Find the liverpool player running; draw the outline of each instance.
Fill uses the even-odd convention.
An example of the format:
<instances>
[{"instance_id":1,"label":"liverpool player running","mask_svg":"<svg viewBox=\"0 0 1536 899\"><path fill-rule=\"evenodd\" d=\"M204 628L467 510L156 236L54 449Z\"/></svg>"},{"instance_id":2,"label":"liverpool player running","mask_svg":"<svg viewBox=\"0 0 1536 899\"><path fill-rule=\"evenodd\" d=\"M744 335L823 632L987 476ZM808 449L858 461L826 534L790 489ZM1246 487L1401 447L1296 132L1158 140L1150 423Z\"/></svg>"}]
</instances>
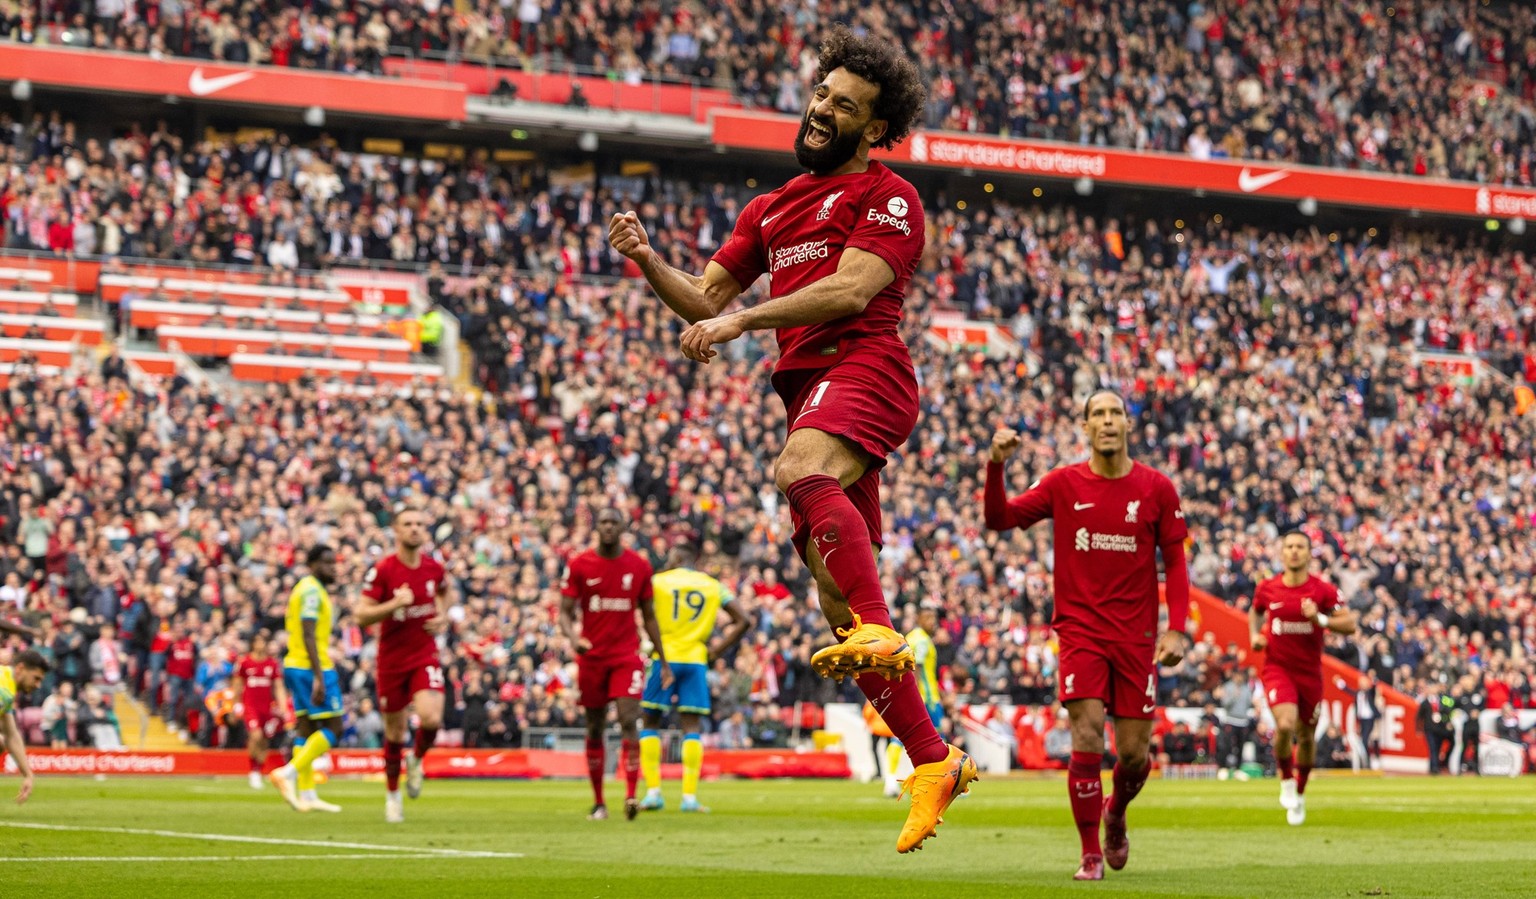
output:
<instances>
[{"instance_id":1,"label":"liverpool player running","mask_svg":"<svg viewBox=\"0 0 1536 899\"><path fill-rule=\"evenodd\" d=\"M1112 392L1097 392L1087 400L1084 412L1090 460L1050 471L1021 496L1007 498L1002 464L1019 448L1020 438L1011 429L1000 429L993 438L985 485L985 519L989 529L1027 528L1044 519L1053 519L1055 612L1052 624L1060 640L1059 695L1069 711L1073 748L1068 770L1068 791L1082 846L1082 862L1074 877L1079 880L1102 880L1106 861L1115 871L1125 867L1129 852L1125 813L1149 774L1148 744L1156 705L1156 665L1176 665L1183 657L1190 590L1183 543L1187 530L1174 486L1166 476L1128 458L1129 420L1123 400ZM1113 717L1118 758L1113 774L1114 794L1104 799L1100 773L1106 712ZM1157 550L1161 550L1167 574L1168 630L1154 640L1158 626ZM1102 850L1099 833L1101 814L1106 832Z\"/></svg>"},{"instance_id":2,"label":"liverpool player running","mask_svg":"<svg viewBox=\"0 0 1536 899\"><path fill-rule=\"evenodd\" d=\"M632 821L640 810L636 795L640 766L638 734L644 665L634 613L640 612L646 633L656 651L662 687L669 687L673 681L653 606L651 565L638 554L621 546L626 527L623 515L615 508L604 508L597 516L598 547L572 557L563 576L559 622L562 631L578 653L578 687L586 721L586 754L595 803L588 818L601 821L608 817L603 794L603 778L606 761L603 733L610 701L614 704L622 736L620 764L626 783L625 817Z\"/></svg>"},{"instance_id":3,"label":"liverpool player running","mask_svg":"<svg viewBox=\"0 0 1536 899\"><path fill-rule=\"evenodd\" d=\"M442 564L421 552L427 540L426 513L411 507L397 512L392 523L398 550L370 568L355 616L363 628L381 622L377 666L378 703L384 719L386 792L386 822L403 822L403 807L399 785L407 726L407 708L412 705L419 720L412 751L408 756L407 794L418 799L423 785L422 760L433 745L442 722L444 706L444 677L435 636L447 625L448 586Z\"/></svg>"},{"instance_id":4,"label":"liverpool player running","mask_svg":"<svg viewBox=\"0 0 1536 899\"><path fill-rule=\"evenodd\" d=\"M776 482L787 497L795 529L793 543L816 577L824 615L844 642L816 653L811 664L821 676L853 677L906 748L916 768L906 785L914 799L896 848L910 852L932 835L949 805L976 777L976 766L964 752L945 744L930 720L913 676L913 652L892 626L875 559L883 534L879 504L879 473L889 454L909 440L918 416L917 383L908 349L898 335L904 292L924 248L925 219L915 188L882 164L869 160L870 150L896 145L910 133L924 106L927 91L916 68L898 47L837 27L821 48L814 91L794 143L795 158L809 172L746 204L729 239L699 277L673 268L652 247L634 212L613 217L610 230L611 245L637 264L661 299L690 325L681 336L681 352L690 359L707 364L721 345L749 331L775 329L781 352L772 381L787 410L789 434L776 465ZM763 274L770 274L768 301L727 314L726 308Z\"/></svg>"},{"instance_id":5,"label":"liverpool player running","mask_svg":"<svg viewBox=\"0 0 1536 899\"><path fill-rule=\"evenodd\" d=\"M263 782L262 767L268 748L281 726L283 710L287 705L282 679L282 667L276 659L268 654L269 633L263 630L256 633L251 640L249 652L237 662L233 679L234 713L242 719L246 728L250 787L260 790Z\"/></svg>"},{"instance_id":6,"label":"liverpool player running","mask_svg":"<svg viewBox=\"0 0 1536 899\"><path fill-rule=\"evenodd\" d=\"M1281 777L1281 805L1287 809L1287 821L1294 826L1305 822L1304 792L1315 760L1315 736L1323 698L1322 655L1325 629L1347 635L1357 630L1353 614L1340 604L1337 588L1308 573L1313 551L1310 537L1298 530L1283 536L1280 550L1283 573L1258 584L1249 616L1251 645L1255 651L1267 651L1260 678L1276 725L1275 754Z\"/></svg>"}]
</instances>

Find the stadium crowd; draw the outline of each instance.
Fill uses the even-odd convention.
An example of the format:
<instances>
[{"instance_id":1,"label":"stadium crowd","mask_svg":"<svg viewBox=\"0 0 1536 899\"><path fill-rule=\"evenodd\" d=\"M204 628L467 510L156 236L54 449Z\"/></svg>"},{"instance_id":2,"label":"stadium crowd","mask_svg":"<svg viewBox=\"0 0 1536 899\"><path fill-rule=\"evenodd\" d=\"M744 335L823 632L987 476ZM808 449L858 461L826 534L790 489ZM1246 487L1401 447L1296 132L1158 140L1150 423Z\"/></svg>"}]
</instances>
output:
<instances>
[{"instance_id":1,"label":"stadium crowd","mask_svg":"<svg viewBox=\"0 0 1536 899\"><path fill-rule=\"evenodd\" d=\"M1401 5L1378 0L1320 3L1291 0L1159 0L1131 5L1013 0L983 5L914 0L895 9L851 2L615 3L386 4L347 2L297 4L275 0L157 3L127 0L48 4L0 2L0 39L376 75L388 56L432 54L526 68L591 71L631 82L652 78L689 79L730 89L746 104L799 113L814 69L818 30L843 20L913 48L934 88L925 123L933 128L1183 152L1203 158L1247 158L1530 185L1536 132L1536 14L1524 3L1469 4L1447 0Z\"/></svg>"},{"instance_id":2,"label":"stadium crowd","mask_svg":"<svg viewBox=\"0 0 1536 899\"><path fill-rule=\"evenodd\" d=\"M1027 436L1012 490L1079 452L1078 412L1084 395L1100 384L1124 390L1141 426L1132 454L1173 474L1186 501L1194 582L1241 608L1272 565L1275 535L1298 526L1315 535L1319 563L1363 617L1359 639L1331 638L1330 652L1433 705L1531 707L1536 611L1529 593L1533 415L1517 413L1509 384L1488 378L1473 387L1412 363L1411 347L1475 346L1496 356L1532 345L1529 265L1521 254L1412 233L1340 236L1227 227L1217 222L1099 221L1071 209L997 206L932 214L932 247L910 296L907 335L922 377L925 418L891 471L882 569L886 589L909 628L923 603L945 610L938 642L945 691L955 703L1051 704L1055 697L1047 531L998 536L981 527L979 467L991 428L1007 421ZM728 582L756 619L746 645L714 668L715 739L726 746L785 742L787 708L839 698L839 687L809 675L809 654L824 638L811 582L787 545L787 511L767 475L783 429L762 375L774 352L762 336L730 344L720 364L697 368L675 353L677 325L640 286L580 277L582 270L487 268L469 276L436 265L427 284L460 321L485 392L350 396L307 382L244 393L189 385L128 385L111 356L101 369L62 377L14 371L4 397L0 595L40 629L57 670L34 704L52 703L66 741L109 740L87 695L130 684L184 729L257 629L278 630L297 555L318 540L338 546L343 605L354 598L367 564L390 544L384 526L396 501L419 494L461 598L448 639L451 723L474 745L515 745L536 728L579 725L571 655L552 620L563 558L591 542L594 510L615 503L631 512L638 545L655 559L678 530L706 538L705 566ZM1161 680L1160 697L1169 704L1217 707L1245 650L1206 639ZM943 351L924 338L929 314L944 307L1007 324L1026 352L1008 361ZM350 739L366 745L379 735L371 700L374 643L353 624L342 626L334 652L347 674ZM550 199L548 231L523 243L547 253L555 235L607 217L612 201L578 194ZM642 214L655 235L693 235L654 204ZM705 253L708 243L677 241L677 254Z\"/></svg>"}]
</instances>

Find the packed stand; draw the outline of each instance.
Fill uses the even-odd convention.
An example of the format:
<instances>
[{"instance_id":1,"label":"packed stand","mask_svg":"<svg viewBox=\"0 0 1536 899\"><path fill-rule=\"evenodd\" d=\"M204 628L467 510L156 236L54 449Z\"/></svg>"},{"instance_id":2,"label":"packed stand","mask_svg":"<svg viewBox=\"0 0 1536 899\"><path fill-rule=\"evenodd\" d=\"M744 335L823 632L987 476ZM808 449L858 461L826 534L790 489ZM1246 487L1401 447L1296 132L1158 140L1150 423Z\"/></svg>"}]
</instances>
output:
<instances>
[{"instance_id":1,"label":"packed stand","mask_svg":"<svg viewBox=\"0 0 1536 899\"><path fill-rule=\"evenodd\" d=\"M1419 234L1339 236L1093 219L1074 210L998 207L932 216L933 246L910 296L908 334L922 378L925 415L906 452L890 464L883 577L904 628L924 602L946 611L936 644L950 702L1049 706L1055 699L1047 530L999 536L980 525L980 465L991 429L1006 421L1027 436L1011 489L1078 455L1080 401L1098 385L1123 389L1143 427L1132 454L1176 477L1191 526L1193 583L1245 609L1254 584L1271 569L1276 534L1299 525L1315 535L1320 564L1363 617L1360 638L1330 638L1329 652L1426 701L1428 729L1443 693L1455 708L1531 707L1536 615L1529 592L1533 415L1515 413L1508 383L1488 378L1473 388L1414 367L1404 346L1478 348L1496 357L1533 344L1529 265L1521 255ZM787 510L767 474L783 440L783 410L766 392L772 337L756 335L729 344L718 364L697 368L675 353L677 322L635 281L606 286L553 269L534 274L493 267L463 278L433 267L428 288L458 315L488 390L481 398L444 392L361 399L296 385L226 395L192 387L132 388L120 379L14 376L6 396L3 491L6 597L39 627L72 701L96 684L129 683L175 726L219 737L201 710L255 630L279 631L297 554L315 540L339 546L342 606L351 603L369 561L390 546L384 527L394 503L420 493L462 597L449 636L450 721L472 745L512 746L579 723L572 657L552 618L563 558L592 543L594 510L614 502L633 512L638 545L658 562L670 534L684 527L708 538L704 565L735 589L757 624L743 647L713 669L714 738L721 746L781 745L791 737L795 704L853 698L849 690L809 675L809 655L825 638L811 582L788 546ZM1246 650L1205 639L1158 686L1163 702L1205 709L1216 723L1193 741L1217 757L1246 735L1227 732L1243 712L1229 683ZM928 311L946 307L1007 324L1029 352L1010 362L944 353L921 338ZM333 650L347 676L349 739L362 746L378 739L371 639L345 622ZM551 234L576 216L606 216L603 203L574 196L550 202ZM652 234L683 233L661 204L641 212Z\"/></svg>"},{"instance_id":2,"label":"packed stand","mask_svg":"<svg viewBox=\"0 0 1536 899\"><path fill-rule=\"evenodd\" d=\"M19 122L0 110L0 242L6 249L269 268L276 284L308 286L301 273L335 265L382 263L439 267L448 273L472 271L492 263L563 277L623 273L606 246L606 220L617 201L607 190L595 196L555 188L542 162L512 168L487 163L485 152L459 163L342 153L327 139L314 148L294 146L286 132L260 140L189 141L162 122L148 132L136 124L106 141L80 138L75 124L56 111ZM739 202L718 187L706 193L656 176L624 180L627 196L650 204L669 226L662 236L688 259L706 258L728 232Z\"/></svg>"},{"instance_id":3,"label":"packed stand","mask_svg":"<svg viewBox=\"0 0 1536 899\"><path fill-rule=\"evenodd\" d=\"M0 36L19 41L368 74L382 73L385 57L423 54L546 69L577 68L633 83L652 78L686 79L730 89L746 103L800 114L814 70L818 32L834 21L889 35L914 50L934 88L925 123L932 128L1188 153L1199 158L1235 157L1530 186L1536 133L1536 13L1523 3L1469 4L1453 0L1397 5L1378 0L1323 3L1287 0L1056 4L1038 0L1011 0L988 6L921 0L894 8L853 2L569 4L381 5L339 1L313 6L266 0L229 4L167 4L105 0L87 8L53 5L53 19L41 22L35 2L0 4Z\"/></svg>"}]
</instances>

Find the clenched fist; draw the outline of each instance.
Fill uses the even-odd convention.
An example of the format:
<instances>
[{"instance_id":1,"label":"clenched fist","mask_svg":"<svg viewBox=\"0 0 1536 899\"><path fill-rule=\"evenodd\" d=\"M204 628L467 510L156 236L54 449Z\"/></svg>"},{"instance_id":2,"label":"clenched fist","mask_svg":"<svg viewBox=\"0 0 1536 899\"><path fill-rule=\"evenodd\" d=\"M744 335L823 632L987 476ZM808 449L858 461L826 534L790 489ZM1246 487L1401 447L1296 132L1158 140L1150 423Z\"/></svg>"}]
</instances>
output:
<instances>
[{"instance_id":1,"label":"clenched fist","mask_svg":"<svg viewBox=\"0 0 1536 899\"><path fill-rule=\"evenodd\" d=\"M1004 427L998 429L993 436L989 457L992 462L1000 463L1005 461L1018 451L1022 441L1021 436L1011 428Z\"/></svg>"}]
</instances>

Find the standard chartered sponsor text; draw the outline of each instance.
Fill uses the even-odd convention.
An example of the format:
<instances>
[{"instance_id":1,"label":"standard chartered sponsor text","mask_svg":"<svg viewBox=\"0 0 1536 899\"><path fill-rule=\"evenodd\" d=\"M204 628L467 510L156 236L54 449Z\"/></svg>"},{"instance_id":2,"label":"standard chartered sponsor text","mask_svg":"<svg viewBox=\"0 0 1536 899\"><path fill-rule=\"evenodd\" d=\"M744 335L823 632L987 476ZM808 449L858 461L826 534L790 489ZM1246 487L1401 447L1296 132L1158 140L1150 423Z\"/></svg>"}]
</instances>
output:
<instances>
[{"instance_id":1,"label":"standard chartered sponsor text","mask_svg":"<svg viewBox=\"0 0 1536 899\"><path fill-rule=\"evenodd\" d=\"M787 266L800 264L813 259L823 259L829 257L829 252L826 239L809 241L776 250L774 254L771 271L777 271Z\"/></svg>"},{"instance_id":2,"label":"standard chartered sponsor text","mask_svg":"<svg viewBox=\"0 0 1536 899\"><path fill-rule=\"evenodd\" d=\"M1091 536L1090 548L1094 550L1135 553L1137 549L1137 539L1133 536L1116 534L1094 533Z\"/></svg>"},{"instance_id":3,"label":"standard chartered sponsor text","mask_svg":"<svg viewBox=\"0 0 1536 899\"><path fill-rule=\"evenodd\" d=\"M1067 175L1084 175L1102 177L1108 167L1104 154L1086 153L1055 149L1042 150L1031 147L1006 146L972 141L929 138L927 152L930 161L986 166Z\"/></svg>"}]
</instances>

